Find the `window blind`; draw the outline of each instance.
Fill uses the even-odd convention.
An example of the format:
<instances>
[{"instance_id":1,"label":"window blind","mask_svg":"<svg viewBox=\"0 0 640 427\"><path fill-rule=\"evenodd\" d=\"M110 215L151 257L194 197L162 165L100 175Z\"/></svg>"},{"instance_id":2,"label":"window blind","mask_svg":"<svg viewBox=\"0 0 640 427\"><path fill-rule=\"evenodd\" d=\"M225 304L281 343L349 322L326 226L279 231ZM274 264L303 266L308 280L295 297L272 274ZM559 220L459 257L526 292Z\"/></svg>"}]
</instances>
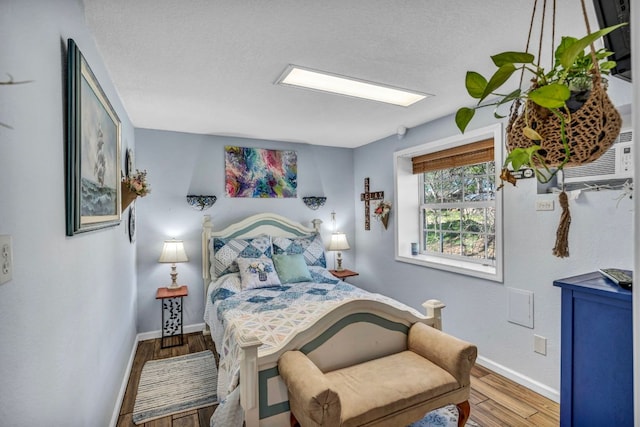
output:
<instances>
[{"instance_id":1,"label":"window blind","mask_svg":"<svg viewBox=\"0 0 640 427\"><path fill-rule=\"evenodd\" d=\"M492 138L479 141L448 149L418 156L412 158L413 169L413 173L416 174L438 170L475 164L494 160L494 140Z\"/></svg>"}]
</instances>

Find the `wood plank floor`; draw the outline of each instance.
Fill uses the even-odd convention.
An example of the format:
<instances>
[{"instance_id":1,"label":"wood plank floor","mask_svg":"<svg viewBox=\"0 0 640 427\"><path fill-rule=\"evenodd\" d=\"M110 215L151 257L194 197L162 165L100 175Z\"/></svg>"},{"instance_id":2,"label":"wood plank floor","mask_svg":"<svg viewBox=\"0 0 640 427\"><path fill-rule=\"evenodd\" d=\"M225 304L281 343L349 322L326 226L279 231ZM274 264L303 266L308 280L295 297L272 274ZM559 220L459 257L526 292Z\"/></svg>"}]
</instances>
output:
<instances>
[{"instance_id":1,"label":"wood plank floor","mask_svg":"<svg viewBox=\"0 0 640 427\"><path fill-rule=\"evenodd\" d=\"M559 404L552 401L483 367L476 365L472 371L472 387L470 400L471 408L471 420L482 427L509 427L532 426L538 427L559 426ZM183 345L165 349L160 348L160 339L149 340L139 342L122 404L117 427L134 427L132 416L136 393L142 367L146 361L167 358L202 351L209 349L217 356L214 345L210 337L199 333L186 334ZM149 422L140 427L209 427L209 421L216 405L197 410L189 411Z\"/></svg>"}]
</instances>

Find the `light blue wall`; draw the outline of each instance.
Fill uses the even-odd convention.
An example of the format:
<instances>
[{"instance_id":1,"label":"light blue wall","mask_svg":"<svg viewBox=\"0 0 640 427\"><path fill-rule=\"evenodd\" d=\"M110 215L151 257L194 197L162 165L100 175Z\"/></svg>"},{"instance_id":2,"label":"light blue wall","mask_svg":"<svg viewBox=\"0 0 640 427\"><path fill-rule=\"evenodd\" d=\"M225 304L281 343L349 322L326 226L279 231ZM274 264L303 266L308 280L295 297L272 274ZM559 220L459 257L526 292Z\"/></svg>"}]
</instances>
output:
<instances>
[{"instance_id":1,"label":"light blue wall","mask_svg":"<svg viewBox=\"0 0 640 427\"><path fill-rule=\"evenodd\" d=\"M552 285L553 280L592 271L604 266L614 266L632 269L633 258L633 204L627 197L617 205L618 191L585 192L570 206L572 218L569 241L570 259L558 259L552 255L560 209L550 212L535 212L535 198L555 198L551 195L537 195L535 179L519 181L517 188L507 186L504 190L504 284L398 262L394 258L394 226L396 218L392 213L389 229L385 231L377 224L369 231L364 231L362 202L356 201L356 266L361 275L353 281L362 287L389 295L419 309L424 300L434 298L442 300L447 306L444 312L444 330L478 345L482 362L489 366L550 394L559 391L560 349L560 291ZM361 191L363 178L370 177L373 190L384 190L386 200L394 200L393 152L459 134L453 118L449 116L409 130L402 141L393 136L356 149L354 155L355 192ZM534 292L534 330L507 321L507 286ZM612 79L609 92L616 106L631 103L630 84L618 79ZM495 124L490 108L479 112L469 129ZM533 352L533 334L548 338L547 357Z\"/></svg>"},{"instance_id":2,"label":"light blue wall","mask_svg":"<svg viewBox=\"0 0 640 427\"><path fill-rule=\"evenodd\" d=\"M138 332L160 331L161 315L160 306L155 297L157 288L169 284L170 265L157 263L164 239L175 237L184 240L189 262L177 266L179 283L189 285L189 295L184 301L184 325L203 323L204 298L201 268L201 223L204 214L211 215L215 228L219 229L247 216L264 212L271 212L286 216L310 226L311 219L318 218L323 221L323 238L326 244L332 230L331 211L336 211L336 227L345 232L351 241L356 240L353 225L354 210L353 197L353 150L282 142L137 129L136 134L136 168L147 170L152 187L152 193L136 202L137 222ZM290 150L296 150L298 158L298 198L282 199L251 199L226 197L224 191L224 145ZM186 194L213 194L219 198L211 209L202 212L187 206ZM309 210L300 198L311 195L328 197L325 206L315 211ZM354 250L344 252L345 266L352 266L355 254ZM328 258L329 267L333 269L333 257Z\"/></svg>"},{"instance_id":3,"label":"light blue wall","mask_svg":"<svg viewBox=\"0 0 640 427\"><path fill-rule=\"evenodd\" d=\"M65 237L65 63L67 38L75 39L122 121L124 143L133 145L133 130L85 24L82 3L78 0L5 0L0 3L0 80L6 80L6 73L12 74L16 80L34 80L30 84L0 87L0 121L12 125L12 130L0 127L0 233L13 236L14 280L0 286L0 424L8 426L107 426L111 420L135 338L135 247L128 242L125 225L72 237Z\"/></svg>"}]
</instances>

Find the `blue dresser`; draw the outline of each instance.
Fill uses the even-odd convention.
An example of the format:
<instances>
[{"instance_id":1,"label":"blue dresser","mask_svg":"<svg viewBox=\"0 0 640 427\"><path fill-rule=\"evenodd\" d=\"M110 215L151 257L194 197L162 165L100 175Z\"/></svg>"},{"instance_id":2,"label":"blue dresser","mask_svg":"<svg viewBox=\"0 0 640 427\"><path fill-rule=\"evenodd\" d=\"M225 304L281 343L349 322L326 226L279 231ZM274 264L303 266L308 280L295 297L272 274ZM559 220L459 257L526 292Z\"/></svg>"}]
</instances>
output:
<instances>
[{"instance_id":1,"label":"blue dresser","mask_svg":"<svg viewBox=\"0 0 640 427\"><path fill-rule=\"evenodd\" d=\"M632 336L632 294L606 279L598 272L553 281L554 286L562 287L561 340L561 385L560 418L562 427L601 426L614 426L618 427L633 426L633 363Z\"/></svg>"}]
</instances>

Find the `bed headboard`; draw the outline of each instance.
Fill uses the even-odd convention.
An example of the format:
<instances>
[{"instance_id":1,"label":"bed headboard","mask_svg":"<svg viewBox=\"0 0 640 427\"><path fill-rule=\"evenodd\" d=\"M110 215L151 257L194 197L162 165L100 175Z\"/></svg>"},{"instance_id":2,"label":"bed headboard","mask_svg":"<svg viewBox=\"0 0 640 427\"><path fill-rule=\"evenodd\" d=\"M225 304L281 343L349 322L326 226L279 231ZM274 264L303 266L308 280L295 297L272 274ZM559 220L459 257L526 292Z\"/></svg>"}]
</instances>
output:
<instances>
[{"instance_id":1,"label":"bed headboard","mask_svg":"<svg viewBox=\"0 0 640 427\"><path fill-rule=\"evenodd\" d=\"M322 220L316 219L311 221L313 227L307 227L298 222L292 220L280 215L271 213L262 213L251 216L215 232L213 223L209 215L205 215L203 219L202 242L202 268L204 292L206 301L207 288L212 278L211 273L209 240L214 237L229 238L248 238L263 235L282 237L294 237L301 236L320 231Z\"/></svg>"}]
</instances>

